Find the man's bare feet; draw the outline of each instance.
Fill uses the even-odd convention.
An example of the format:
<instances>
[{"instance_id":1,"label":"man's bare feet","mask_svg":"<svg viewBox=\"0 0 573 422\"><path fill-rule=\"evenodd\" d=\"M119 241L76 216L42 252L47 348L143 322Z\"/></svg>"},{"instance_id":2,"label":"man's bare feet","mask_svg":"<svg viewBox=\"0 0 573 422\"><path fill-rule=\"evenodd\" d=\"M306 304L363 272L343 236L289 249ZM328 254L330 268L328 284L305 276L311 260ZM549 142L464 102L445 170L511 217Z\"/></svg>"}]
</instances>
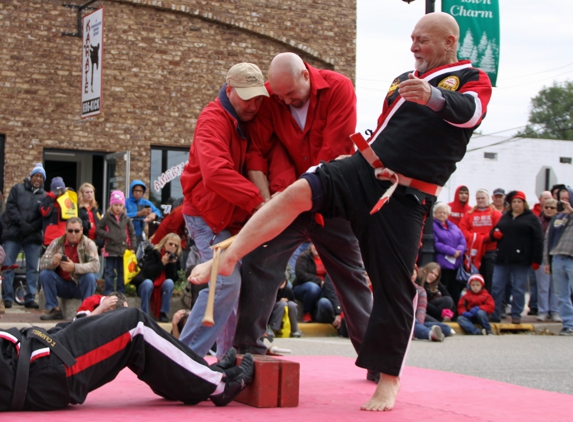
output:
<instances>
[{"instance_id":1,"label":"man's bare feet","mask_svg":"<svg viewBox=\"0 0 573 422\"><path fill-rule=\"evenodd\" d=\"M208 283L210 279L213 260L209 260L194 267L188 279L191 283L196 284L203 284ZM222 276L227 276L231 274L235 266L236 262L233 262L228 259L228 255L223 251L220 256L218 274Z\"/></svg>"},{"instance_id":2,"label":"man's bare feet","mask_svg":"<svg viewBox=\"0 0 573 422\"><path fill-rule=\"evenodd\" d=\"M369 401L361 406L361 410L372 411L389 411L393 409L400 386L399 377L392 376L382 373L373 397Z\"/></svg>"}]
</instances>

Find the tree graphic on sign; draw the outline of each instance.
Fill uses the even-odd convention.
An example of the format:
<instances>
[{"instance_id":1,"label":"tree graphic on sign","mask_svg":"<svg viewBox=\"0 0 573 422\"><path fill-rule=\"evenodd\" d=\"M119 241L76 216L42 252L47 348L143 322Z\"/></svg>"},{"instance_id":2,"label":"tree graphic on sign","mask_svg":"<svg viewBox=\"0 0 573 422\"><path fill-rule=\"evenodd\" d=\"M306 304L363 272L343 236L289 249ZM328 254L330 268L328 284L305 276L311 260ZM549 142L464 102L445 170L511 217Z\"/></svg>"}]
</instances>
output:
<instances>
[{"instance_id":1,"label":"tree graphic on sign","mask_svg":"<svg viewBox=\"0 0 573 422\"><path fill-rule=\"evenodd\" d=\"M489 40L485 31L483 32L478 44L475 43L473 34L470 29L468 29L461 41L458 50L458 55L461 60L470 60L472 64L487 73L496 73L496 64L499 51L495 40Z\"/></svg>"}]
</instances>

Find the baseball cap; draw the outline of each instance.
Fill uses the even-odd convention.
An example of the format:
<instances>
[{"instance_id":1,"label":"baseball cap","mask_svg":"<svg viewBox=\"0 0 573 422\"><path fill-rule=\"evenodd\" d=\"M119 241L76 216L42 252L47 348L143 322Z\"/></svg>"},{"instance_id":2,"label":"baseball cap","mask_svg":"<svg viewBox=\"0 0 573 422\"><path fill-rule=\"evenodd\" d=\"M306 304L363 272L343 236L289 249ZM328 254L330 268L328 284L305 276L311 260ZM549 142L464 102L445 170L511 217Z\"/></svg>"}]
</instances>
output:
<instances>
[{"instance_id":1,"label":"baseball cap","mask_svg":"<svg viewBox=\"0 0 573 422\"><path fill-rule=\"evenodd\" d=\"M505 197L505 190L501 188L498 188L494 190L493 193L494 197L496 195L504 195Z\"/></svg>"},{"instance_id":2,"label":"baseball cap","mask_svg":"<svg viewBox=\"0 0 573 422\"><path fill-rule=\"evenodd\" d=\"M241 99L245 101L252 99L254 97L263 95L268 97L269 95L264 85L264 78L258 66L254 64L244 62L235 65L229 69L226 80L228 85L234 88Z\"/></svg>"}]
</instances>

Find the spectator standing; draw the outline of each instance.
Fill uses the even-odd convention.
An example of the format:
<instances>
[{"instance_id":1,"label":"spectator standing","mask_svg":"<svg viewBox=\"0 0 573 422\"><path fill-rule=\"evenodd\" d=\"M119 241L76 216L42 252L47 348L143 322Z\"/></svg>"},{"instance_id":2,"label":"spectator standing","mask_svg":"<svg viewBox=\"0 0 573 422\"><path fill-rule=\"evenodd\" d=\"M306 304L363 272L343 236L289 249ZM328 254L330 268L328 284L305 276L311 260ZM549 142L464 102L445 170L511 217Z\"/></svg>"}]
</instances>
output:
<instances>
[{"instance_id":1,"label":"spectator standing","mask_svg":"<svg viewBox=\"0 0 573 422\"><path fill-rule=\"evenodd\" d=\"M135 250L136 241L136 237L133 225L130 219L125 212L125 198L123 192L116 190L111 193L110 198L110 206L105 214L100 221L96 232L98 237L104 240L105 246L104 255L105 259L104 280L105 278L104 294L107 295L114 291L125 293L123 262L123 255L127 249Z\"/></svg>"},{"instance_id":2,"label":"spectator standing","mask_svg":"<svg viewBox=\"0 0 573 422\"><path fill-rule=\"evenodd\" d=\"M491 316L492 321L499 322L502 308L506 285L511 281L512 285L512 304L511 308L512 324L521 324L521 314L524 307L525 293L529 268L538 269L542 261L543 242L540 223L538 219L529 209L524 192L518 191L513 191L507 194L507 199L510 205L510 209L502 217L492 230L490 235L492 240L497 242L496 260L493 274L492 295L495 301L495 311Z\"/></svg>"},{"instance_id":3,"label":"spectator standing","mask_svg":"<svg viewBox=\"0 0 573 422\"><path fill-rule=\"evenodd\" d=\"M445 286L440 281L441 270L439 264L434 262L430 262L420 269L418 279L418 284L425 289L427 296L427 314L426 319L430 321L451 321L454 315L455 304L450 294Z\"/></svg>"},{"instance_id":4,"label":"spectator standing","mask_svg":"<svg viewBox=\"0 0 573 422\"><path fill-rule=\"evenodd\" d=\"M538 300L538 310L537 321L546 321L549 316L553 322L563 322L558 312L558 303L554 288L551 281L551 274L546 274L544 266L534 271L537 282ZM545 199L543 209L539 217L542 230L542 235L545 240L547 230L553 217L557 214L557 207L558 201L552 198Z\"/></svg>"},{"instance_id":5,"label":"spectator standing","mask_svg":"<svg viewBox=\"0 0 573 422\"><path fill-rule=\"evenodd\" d=\"M95 198L95 189L93 185L89 183L84 183L79 187L78 208L78 217L82 220L83 234L96 243L100 249L103 245L103 242L97 238L96 233L97 227L101 218L101 211Z\"/></svg>"},{"instance_id":6,"label":"spectator standing","mask_svg":"<svg viewBox=\"0 0 573 422\"><path fill-rule=\"evenodd\" d=\"M489 316L495 311L495 304L493 298L485 289L485 282L483 278L480 274L475 274L469 277L468 283L468 287L465 294L460 298L457 305L458 309L458 317L457 322L466 333L476 335L488 335L492 334L491 326L489 322ZM482 329L477 328L474 324L480 325Z\"/></svg>"},{"instance_id":7,"label":"spectator standing","mask_svg":"<svg viewBox=\"0 0 573 422\"><path fill-rule=\"evenodd\" d=\"M472 208L469 204L469 190L466 186L462 185L457 188L454 196L454 200L448 204L451 208L451 212L448 218L453 223L457 226L459 226L460 222L464 217Z\"/></svg>"},{"instance_id":8,"label":"spectator standing","mask_svg":"<svg viewBox=\"0 0 573 422\"><path fill-rule=\"evenodd\" d=\"M503 214L504 213L506 209L505 204L505 190L502 188L498 188L493 191L492 199L492 203L493 207L501 213Z\"/></svg>"},{"instance_id":9,"label":"spectator standing","mask_svg":"<svg viewBox=\"0 0 573 422\"><path fill-rule=\"evenodd\" d=\"M66 221L66 234L53 240L48 247L40 262L40 281L45 292L46 308L50 311L41 316L41 320L62 320L64 316L58 304L58 297L65 298L80 298L84 300L95 294L96 285L96 274L99 270L99 263L97 247L93 241L83 235L82 221L77 217L72 217Z\"/></svg>"},{"instance_id":10,"label":"spectator standing","mask_svg":"<svg viewBox=\"0 0 573 422\"><path fill-rule=\"evenodd\" d=\"M460 228L466 239L468 249L473 263L485 280L485 286L487 291L491 291L493 271L495 263L495 257L497 242L490 239L490 232L503 215L490 204L489 195L487 189L479 189L476 193L476 206L471 209L464 217L460 224Z\"/></svg>"},{"instance_id":11,"label":"spectator standing","mask_svg":"<svg viewBox=\"0 0 573 422\"><path fill-rule=\"evenodd\" d=\"M466 250L466 241L464 236L460 229L452 222L448 220L451 213L450 206L442 202L438 202L434 207L434 218L433 225L435 244L435 261L440 265L441 271L441 279L446 288L451 295L454 303L457 303L464 287L456 278L457 270L462 264Z\"/></svg>"},{"instance_id":12,"label":"spectator standing","mask_svg":"<svg viewBox=\"0 0 573 422\"><path fill-rule=\"evenodd\" d=\"M10 266L14 264L20 251L24 251L26 262L26 284L25 307L37 309L39 307L35 299L39 272L38 267L43 240L42 231L42 225L43 219L40 210L40 205L46 196L43 187L46 176L45 171L41 163L37 163L23 183L14 185L10 191L6 205L6 210L3 216L3 225L2 242L6 255L4 265ZM3 299L6 308L11 308L14 300L13 281L15 272L9 271L4 275L3 286Z\"/></svg>"},{"instance_id":13,"label":"spectator standing","mask_svg":"<svg viewBox=\"0 0 573 422\"><path fill-rule=\"evenodd\" d=\"M47 193L40 207L40 210L43 217L44 245L47 246L55 239L64 235L66 228L66 221L62 217L61 207L57 200L61 196L66 192L66 187L62 177L54 177L51 182L50 188L50 192Z\"/></svg>"},{"instance_id":14,"label":"spectator standing","mask_svg":"<svg viewBox=\"0 0 573 422\"><path fill-rule=\"evenodd\" d=\"M551 275L551 281L557 297L559 314L563 322L563 327L559 335L573 336L573 305L571 297L571 292L573 284L573 224L570 222L573 211L573 191L569 186L558 189L558 194L561 211L552 219L547 230L544 242L544 268L546 273Z\"/></svg>"},{"instance_id":15,"label":"spectator standing","mask_svg":"<svg viewBox=\"0 0 573 422\"><path fill-rule=\"evenodd\" d=\"M180 268L179 263L179 258L181 254L181 238L175 233L169 233L154 247L146 250L141 267L141 271L135 276L131 282L136 288L137 292L141 299L141 308L143 312L149 313L150 300L154 312L154 316L161 322L169 322L168 314L170 313L170 303L175 283L179 278L178 273Z\"/></svg>"},{"instance_id":16,"label":"spectator standing","mask_svg":"<svg viewBox=\"0 0 573 422\"><path fill-rule=\"evenodd\" d=\"M147 190L146 184L140 180L134 180L130 185L130 193L125 203L125 207L127 215L131 220L134 227L137 240L137 244L132 245L134 249L143 239L145 224L163 217L161 211L149 200L143 197Z\"/></svg>"},{"instance_id":17,"label":"spectator standing","mask_svg":"<svg viewBox=\"0 0 573 422\"><path fill-rule=\"evenodd\" d=\"M154 234L149 240L156 246L168 233L175 233L180 237L182 250L186 248L187 240L187 235L184 217L183 216L183 205L179 205L171 210L171 212L164 217Z\"/></svg>"},{"instance_id":18,"label":"spectator standing","mask_svg":"<svg viewBox=\"0 0 573 422\"><path fill-rule=\"evenodd\" d=\"M532 212L537 216L539 217L544 211L544 205L546 200L550 199L554 199L550 191L544 191L540 194L539 198L539 202L532 207Z\"/></svg>"}]
</instances>

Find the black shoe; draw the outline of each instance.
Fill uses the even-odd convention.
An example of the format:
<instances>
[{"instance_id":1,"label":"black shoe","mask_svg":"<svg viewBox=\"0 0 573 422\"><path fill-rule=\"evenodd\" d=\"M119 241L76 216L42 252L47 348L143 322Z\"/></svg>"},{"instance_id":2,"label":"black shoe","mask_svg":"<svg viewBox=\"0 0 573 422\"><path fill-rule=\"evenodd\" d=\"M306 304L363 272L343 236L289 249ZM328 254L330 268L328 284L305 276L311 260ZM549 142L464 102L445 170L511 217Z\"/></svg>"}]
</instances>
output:
<instances>
[{"instance_id":1,"label":"black shoe","mask_svg":"<svg viewBox=\"0 0 573 422\"><path fill-rule=\"evenodd\" d=\"M56 310L55 308L48 312L50 313L44 314L39 318L42 320L60 320L64 319L64 315L60 309Z\"/></svg>"},{"instance_id":2,"label":"black shoe","mask_svg":"<svg viewBox=\"0 0 573 422\"><path fill-rule=\"evenodd\" d=\"M39 305L33 300L31 301L25 302L25 308L39 309Z\"/></svg>"},{"instance_id":3,"label":"black shoe","mask_svg":"<svg viewBox=\"0 0 573 422\"><path fill-rule=\"evenodd\" d=\"M211 396L211 401L217 406L225 406L231 402L235 397L253 381L254 373L254 362L251 354L245 354L243 358L240 366L233 367L225 371L226 378L224 378L226 385L223 393Z\"/></svg>"},{"instance_id":4,"label":"black shoe","mask_svg":"<svg viewBox=\"0 0 573 422\"><path fill-rule=\"evenodd\" d=\"M7 309L12 308L13 303L11 302L13 301L4 301L4 307Z\"/></svg>"},{"instance_id":5,"label":"black shoe","mask_svg":"<svg viewBox=\"0 0 573 422\"><path fill-rule=\"evenodd\" d=\"M230 348L222 360L210 366L210 369L219 372L225 373L226 370L236 366L236 348Z\"/></svg>"},{"instance_id":6,"label":"black shoe","mask_svg":"<svg viewBox=\"0 0 573 422\"><path fill-rule=\"evenodd\" d=\"M538 309L532 308L531 308L528 313L527 315L538 315Z\"/></svg>"},{"instance_id":7,"label":"black shoe","mask_svg":"<svg viewBox=\"0 0 573 422\"><path fill-rule=\"evenodd\" d=\"M369 381L374 381L372 382L378 383L380 379L380 372L371 370L368 370L366 379Z\"/></svg>"},{"instance_id":8,"label":"black shoe","mask_svg":"<svg viewBox=\"0 0 573 422\"><path fill-rule=\"evenodd\" d=\"M169 319L165 313L162 312L160 313L159 322L169 322Z\"/></svg>"}]
</instances>

